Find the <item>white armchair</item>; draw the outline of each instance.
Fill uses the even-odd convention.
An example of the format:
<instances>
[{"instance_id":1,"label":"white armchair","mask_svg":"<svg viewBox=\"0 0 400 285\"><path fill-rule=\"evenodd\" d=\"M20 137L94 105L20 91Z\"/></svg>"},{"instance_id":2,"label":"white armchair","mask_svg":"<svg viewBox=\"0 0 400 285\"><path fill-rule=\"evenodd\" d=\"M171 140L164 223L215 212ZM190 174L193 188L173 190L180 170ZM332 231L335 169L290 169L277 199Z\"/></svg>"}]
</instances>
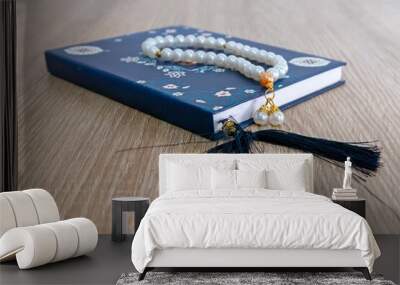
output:
<instances>
[{"instance_id":1,"label":"white armchair","mask_svg":"<svg viewBox=\"0 0 400 285\"><path fill-rule=\"evenodd\" d=\"M0 193L0 262L16 258L18 265L20 269L26 269L83 255L95 249L98 238L98 234L97 229L93 222L85 218L77 218L61 221L56 203L51 195L46 191L42 189L29 189L31 190L8 192Z\"/></svg>"}]
</instances>

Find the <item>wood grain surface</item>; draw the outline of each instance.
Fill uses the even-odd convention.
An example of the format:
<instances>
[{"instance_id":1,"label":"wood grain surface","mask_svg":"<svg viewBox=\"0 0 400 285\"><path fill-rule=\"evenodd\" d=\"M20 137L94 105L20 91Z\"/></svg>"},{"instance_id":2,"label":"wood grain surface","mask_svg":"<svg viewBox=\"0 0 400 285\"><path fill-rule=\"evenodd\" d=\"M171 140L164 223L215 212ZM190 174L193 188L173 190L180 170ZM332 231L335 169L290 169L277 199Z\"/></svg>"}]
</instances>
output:
<instances>
[{"instance_id":1,"label":"wood grain surface","mask_svg":"<svg viewBox=\"0 0 400 285\"><path fill-rule=\"evenodd\" d=\"M93 220L101 233L111 233L111 197L132 195L158 197L158 154L166 152L205 152L214 142L122 152L118 150L136 146L205 140L186 131L111 100L49 75L46 69L43 51L47 49L169 25L182 24L230 34L244 38L346 61L345 76L347 83L341 87L286 111L286 129L310 135L348 141L378 139L383 149L384 166L377 175L366 182L367 190L357 183L359 194L367 199L367 219L375 233L400 233L400 149L400 90L400 2L395 0L383 1L362 0L308 1L285 0L277 1L225 1L99 0L18 0L18 26L19 184L19 188L43 187L54 195L63 217L85 216ZM315 188L317 193L329 196L333 187L341 186L342 170L317 160L315 171ZM264 152L287 152L292 150L263 144Z\"/></svg>"}]
</instances>

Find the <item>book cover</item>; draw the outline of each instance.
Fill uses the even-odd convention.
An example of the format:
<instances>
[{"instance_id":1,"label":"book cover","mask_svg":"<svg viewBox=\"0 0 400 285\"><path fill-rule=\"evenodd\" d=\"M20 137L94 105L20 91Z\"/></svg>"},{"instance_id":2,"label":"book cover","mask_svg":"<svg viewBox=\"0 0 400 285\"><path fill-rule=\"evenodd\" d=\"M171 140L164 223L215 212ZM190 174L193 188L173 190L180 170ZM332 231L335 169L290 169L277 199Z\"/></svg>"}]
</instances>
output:
<instances>
[{"instance_id":1,"label":"book cover","mask_svg":"<svg viewBox=\"0 0 400 285\"><path fill-rule=\"evenodd\" d=\"M237 38L227 35L181 26L176 26L156 29L80 44L45 51L46 61L49 73L88 89L200 135L212 139L217 139L221 137L220 121L231 116L245 127L252 123L251 115L264 101L264 91L258 82L247 78L237 72L214 66L196 64L164 62L144 56L141 51L141 43L149 37L170 35L187 34L221 37L228 41L233 40L282 55L288 61L289 71L286 77L276 82L276 103L284 110L342 84L341 69L346 63L343 62Z\"/></svg>"}]
</instances>

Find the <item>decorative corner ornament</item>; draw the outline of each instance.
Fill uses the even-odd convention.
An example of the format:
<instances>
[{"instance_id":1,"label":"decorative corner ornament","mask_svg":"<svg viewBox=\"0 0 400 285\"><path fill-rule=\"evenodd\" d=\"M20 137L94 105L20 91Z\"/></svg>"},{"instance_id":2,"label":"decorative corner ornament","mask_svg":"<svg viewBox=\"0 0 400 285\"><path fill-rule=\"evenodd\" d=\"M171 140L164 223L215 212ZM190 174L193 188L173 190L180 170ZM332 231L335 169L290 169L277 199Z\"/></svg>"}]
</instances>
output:
<instances>
[{"instance_id":1,"label":"decorative corner ornament","mask_svg":"<svg viewBox=\"0 0 400 285\"><path fill-rule=\"evenodd\" d=\"M104 51L102 48L96 46L92 46L86 45L88 46L76 46L65 49L64 51L68 54L80 56L93 55L101 53Z\"/></svg>"},{"instance_id":2,"label":"decorative corner ornament","mask_svg":"<svg viewBox=\"0 0 400 285\"><path fill-rule=\"evenodd\" d=\"M290 60L289 63L296 66L305 67L320 67L328 65L330 62L329 60L321 58L315 57L297 57Z\"/></svg>"}]
</instances>

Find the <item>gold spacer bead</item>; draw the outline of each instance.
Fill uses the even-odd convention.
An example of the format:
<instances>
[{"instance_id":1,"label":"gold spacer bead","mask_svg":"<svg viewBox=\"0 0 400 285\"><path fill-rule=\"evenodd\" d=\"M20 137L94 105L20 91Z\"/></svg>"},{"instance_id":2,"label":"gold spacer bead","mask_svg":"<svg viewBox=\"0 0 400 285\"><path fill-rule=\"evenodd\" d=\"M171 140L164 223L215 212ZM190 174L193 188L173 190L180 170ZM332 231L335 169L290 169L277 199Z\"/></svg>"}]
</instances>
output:
<instances>
[{"instance_id":1,"label":"gold spacer bead","mask_svg":"<svg viewBox=\"0 0 400 285\"><path fill-rule=\"evenodd\" d=\"M225 134L229 136L234 136L237 130L236 127L236 123L233 121L229 119L223 123L222 129Z\"/></svg>"}]
</instances>

